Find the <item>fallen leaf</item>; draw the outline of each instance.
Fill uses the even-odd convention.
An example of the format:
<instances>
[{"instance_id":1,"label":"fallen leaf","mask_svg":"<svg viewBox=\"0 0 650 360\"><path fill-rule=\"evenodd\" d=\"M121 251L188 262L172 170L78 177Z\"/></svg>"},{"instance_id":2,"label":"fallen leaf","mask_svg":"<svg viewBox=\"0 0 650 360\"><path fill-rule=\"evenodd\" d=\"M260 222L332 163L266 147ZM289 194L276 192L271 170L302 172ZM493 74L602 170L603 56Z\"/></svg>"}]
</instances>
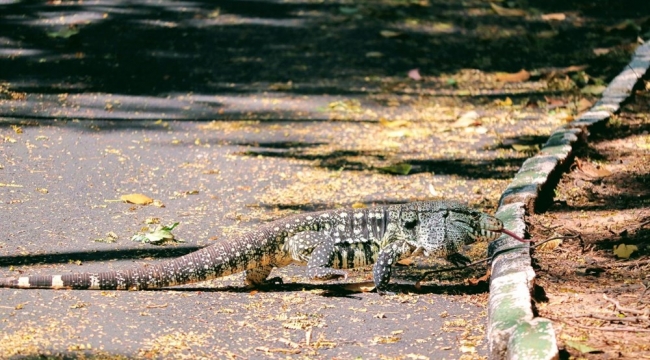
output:
<instances>
[{"instance_id":1,"label":"fallen leaf","mask_svg":"<svg viewBox=\"0 0 650 360\"><path fill-rule=\"evenodd\" d=\"M530 76L531 76L529 72L524 69L523 69L516 73L500 73L496 74L496 81L503 82L523 82L529 80Z\"/></svg>"},{"instance_id":2,"label":"fallen leaf","mask_svg":"<svg viewBox=\"0 0 650 360\"><path fill-rule=\"evenodd\" d=\"M140 205L147 205L152 203L153 201L154 200L145 195L135 193L137 194L133 194L123 195L119 198L124 202L129 203Z\"/></svg>"},{"instance_id":3,"label":"fallen leaf","mask_svg":"<svg viewBox=\"0 0 650 360\"><path fill-rule=\"evenodd\" d=\"M588 68L588 65L573 65L571 66L570 66L560 69L561 72L564 73L578 72L583 71Z\"/></svg>"},{"instance_id":4,"label":"fallen leaf","mask_svg":"<svg viewBox=\"0 0 650 360\"><path fill-rule=\"evenodd\" d=\"M269 91L270 90L277 91L287 91L292 89L293 88L293 84L291 80L284 83L275 83L268 86Z\"/></svg>"},{"instance_id":5,"label":"fallen leaf","mask_svg":"<svg viewBox=\"0 0 650 360\"><path fill-rule=\"evenodd\" d=\"M412 165L403 163L399 164L391 165L384 167L378 167L377 169L388 173L400 175L406 175L411 171L412 167Z\"/></svg>"},{"instance_id":6,"label":"fallen leaf","mask_svg":"<svg viewBox=\"0 0 650 360\"><path fill-rule=\"evenodd\" d=\"M146 243L151 243L158 244L162 243L166 241L170 241L183 242L183 240L177 239L175 237L171 232L179 223L177 222L167 226L156 225L152 228L148 228L148 232L141 232L135 235L131 239L131 241Z\"/></svg>"},{"instance_id":7,"label":"fallen leaf","mask_svg":"<svg viewBox=\"0 0 650 360\"><path fill-rule=\"evenodd\" d=\"M498 106L509 107L513 105L513 103L510 97L506 97L504 100L498 99L493 102Z\"/></svg>"},{"instance_id":8,"label":"fallen leaf","mask_svg":"<svg viewBox=\"0 0 650 360\"><path fill-rule=\"evenodd\" d=\"M408 72L408 77L416 81L418 81L422 80L422 78L419 72L419 70L420 69L416 68L411 70Z\"/></svg>"},{"instance_id":9,"label":"fallen leaf","mask_svg":"<svg viewBox=\"0 0 650 360\"><path fill-rule=\"evenodd\" d=\"M354 202L356 203L353 203L351 207L355 209L367 208L367 205L363 203L359 202Z\"/></svg>"},{"instance_id":10,"label":"fallen leaf","mask_svg":"<svg viewBox=\"0 0 650 360\"><path fill-rule=\"evenodd\" d=\"M584 354L585 353L589 353L598 351L600 351L587 345L579 342L570 340L565 340L565 345L570 347Z\"/></svg>"},{"instance_id":11,"label":"fallen leaf","mask_svg":"<svg viewBox=\"0 0 650 360\"><path fill-rule=\"evenodd\" d=\"M393 38L398 37L402 35L402 33L390 30L381 30L380 33L381 36L387 38Z\"/></svg>"},{"instance_id":12,"label":"fallen leaf","mask_svg":"<svg viewBox=\"0 0 650 360\"><path fill-rule=\"evenodd\" d=\"M603 93L603 92L606 88L606 86L602 85L587 85L581 89L581 93L589 95L599 95Z\"/></svg>"},{"instance_id":13,"label":"fallen leaf","mask_svg":"<svg viewBox=\"0 0 650 360\"><path fill-rule=\"evenodd\" d=\"M401 127L409 125L410 122L405 120L401 120L389 121L383 117L379 119L380 126L381 125L388 128L394 128Z\"/></svg>"},{"instance_id":14,"label":"fallen leaf","mask_svg":"<svg viewBox=\"0 0 650 360\"><path fill-rule=\"evenodd\" d=\"M610 51L611 53L611 49L607 48L596 48L592 49L592 51L595 55L600 56L608 54Z\"/></svg>"},{"instance_id":15,"label":"fallen leaf","mask_svg":"<svg viewBox=\"0 0 650 360\"><path fill-rule=\"evenodd\" d=\"M556 98L545 97L545 100L547 104L547 108L551 108L551 109L565 106L567 103L566 99Z\"/></svg>"},{"instance_id":16,"label":"fallen leaf","mask_svg":"<svg viewBox=\"0 0 650 360\"><path fill-rule=\"evenodd\" d=\"M543 251L551 251L561 245L563 241L562 239L554 239L542 244L537 247L538 250Z\"/></svg>"},{"instance_id":17,"label":"fallen leaf","mask_svg":"<svg viewBox=\"0 0 650 360\"><path fill-rule=\"evenodd\" d=\"M344 6L340 6L339 9L340 12L345 15L351 15L356 14L359 10L358 8L354 7Z\"/></svg>"},{"instance_id":18,"label":"fallen leaf","mask_svg":"<svg viewBox=\"0 0 650 360\"><path fill-rule=\"evenodd\" d=\"M464 345L460 347L460 351L464 353L475 353L476 351L475 347L474 346Z\"/></svg>"},{"instance_id":19,"label":"fallen leaf","mask_svg":"<svg viewBox=\"0 0 650 360\"><path fill-rule=\"evenodd\" d=\"M405 266L409 266L413 264L414 262L414 260L410 258L406 258L404 259L398 260L397 263Z\"/></svg>"},{"instance_id":20,"label":"fallen leaf","mask_svg":"<svg viewBox=\"0 0 650 360\"><path fill-rule=\"evenodd\" d=\"M526 16L526 12L524 10L520 9L512 9L503 7L498 5L494 3L490 3L491 8L499 15L502 16Z\"/></svg>"},{"instance_id":21,"label":"fallen leaf","mask_svg":"<svg viewBox=\"0 0 650 360\"><path fill-rule=\"evenodd\" d=\"M535 145L512 144L511 147L516 151L524 153L534 153L539 151L540 150L539 145L535 144Z\"/></svg>"},{"instance_id":22,"label":"fallen leaf","mask_svg":"<svg viewBox=\"0 0 650 360\"><path fill-rule=\"evenodd\" d=\"M540 17L544 20L549 21L553 20L554 21L562 21L566 19L566 14L562 13L550 13L548 14L544 14Z\"/></svg>"},{"instance_id":23,"label":"fallen leaf","mask_svg":"<svg viewBox=\"0 0 650 360\"><path fill-rule=\"evenodd\" d=\"M455 122L450 125L453 128L464 128L471 125L476 125L481 124L476 121L479 119L480 115L475 111L468 111L461 115Z\"/></svg>"},{"instance_id":24,"label":"fallen leaf","mask_svg":"<svg viewBox=\"0 0 650 360\"><path fill-rule=\"evenodd\" d=\"M79 33L79 29L77 27L73 26L68 26L70 27L63 28L55 32L48 32L47 35L52 38L62 38L66 39L71 37Z\"/></svg>"},{"instance_id":25,"label":"fallen leaf","mask_svg":"<svg viewBox=\"0 0 650 360\"><path fill-rule=\"evenodd\" d=\"M373 343L378 344L387 344L394 343L398 342L401 338L396 336L375 336L372 341Z\"/></svg>"},{"instance_id":26,"label":"fallen leaf","mask_svg":"<svg viewBox=\"0 0 650 360\"><path fill-rule=\"evenodd\" d=\"M631 254L639 249L636 245L631 245L621 244L617 246L614 246L613 253L619 258L624 259L628 259L631 255Z\"/></svg>"},{"instance_id":27,"label":"fallen leaf","mask_svg":"<svg viewBox=\"0 0 650 360\"><path fill-rule=\"evenodd\" d=\"M630 19L627 19L612 26L610 26L605 28L605 31L610 32L616 30L620 31L625 30L629 28L637 32L641 31L641 28L634 21Z\"/></svg>"},{"instance_id":28,"label":"fallen leaf","mask_svg":"<svg viewBox=\"0 0 650 360\"><path fill-rule=\"evenodd\" d=\"M592 107L593 104L594 103L584 98L581 98L577 104L576 106L578 111L578 112L582 112Z\"/></svg>"},{"instance_id":29,"label":"fallen leaf","mask_svg":"<svg viewBox=\"0 0 650 360\"><path fill-rule=\"evenodd\" d=\"M597 164L593 164L589 162L577 160L576 163L577 167L581 172L590 177L594 178L598 178L605 177L611 175L611 171L602 166Z\"/></svg>"}]
</instances>

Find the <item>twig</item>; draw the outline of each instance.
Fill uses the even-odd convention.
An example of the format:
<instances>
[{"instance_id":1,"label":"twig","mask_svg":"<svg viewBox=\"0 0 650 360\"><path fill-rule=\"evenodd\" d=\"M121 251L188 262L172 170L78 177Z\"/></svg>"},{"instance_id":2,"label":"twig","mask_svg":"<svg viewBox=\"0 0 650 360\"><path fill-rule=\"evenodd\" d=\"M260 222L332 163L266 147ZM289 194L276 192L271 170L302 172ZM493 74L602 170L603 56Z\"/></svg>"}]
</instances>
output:
<instances>
[{"instance_id":1,"label":"twig","mask_svg":"<svg viewBox=\"0 0 650 360\"><path fill-rule=\"evenodd\" d=\"M648 318L648 311L646 310L641 310L629 308L621 306L619 302L617 300L609 298L606 294L603 294L603 298L608 301L615 305L616 310L623 313L628 313L637 314L645 316L645 320L649 319Z\"/></svg>"},{"instance_id":2,"label":"twig","mask_svg":"<svg viewBox=\"0 0 650 360\"><path fill-rule=\"evenodd\" d=\"M539 243L536 243L531 247L536 248L544 244L554 240L563 239L561 240L567 239L571 239L576 238L580 236L579 234L575 235L569 235L554 237L547 239Z\"/></svg>"},{"instance_id":3,"label":"twig","mask_svg":"<svg viewBox=\"0 0 650 360\"><path fill-rule=\"evenodd\" d=\"M581 314L577 315L569 316L569 318L580 318L584 317L591 318L608 321L613 322L619 321L622 322L636 322L638 323L642 321L648 320L647 316L636 317L638 316L630 317L624 317L620 318L615 316L613 317L596 314Z\"/></svg>"},{"instance_id":4,"label":"twig","mask_svg":"<svg viewBox=\"0 0 650 360\"><path fill-rule=\"evenodd\" d=\"M629 267L648 264L650 263L650 259L643 259L639 260L626 262L619 262L617 263L604 265L603 267L608 268L625 267Z\"/></svg>"},{"instance_id":5,"label":"twig","mask_svg":"<svg viewBox=\"0 0 650 360\"><path fill-rule=\"evenodd\" d=\"M592 330L607 331L611 331L616 332L620 331L629 332L650 332L650 329L641 328L637 328L629 326L621 327L599 327L583 325L579 323L565 320L566 319L560 319L552 317L548 315L544 316L556 322L562 322L571 326L575 326L580 328Z\"/></svg>"},{"instance_id":6,"label":"twig","mask_svg":"<svg viewBox=\"0 0 650 360\"><path fill-rule=\"evenodd\" d=\"M588 326L584 325L574 322L562 321L570 325L579 327L580 328L592 330L607 331L617 332L621 331L622 332L650 332L650 329L641 329L627 326L623 327L600 327Z\"/></svg>"}]
</instances>

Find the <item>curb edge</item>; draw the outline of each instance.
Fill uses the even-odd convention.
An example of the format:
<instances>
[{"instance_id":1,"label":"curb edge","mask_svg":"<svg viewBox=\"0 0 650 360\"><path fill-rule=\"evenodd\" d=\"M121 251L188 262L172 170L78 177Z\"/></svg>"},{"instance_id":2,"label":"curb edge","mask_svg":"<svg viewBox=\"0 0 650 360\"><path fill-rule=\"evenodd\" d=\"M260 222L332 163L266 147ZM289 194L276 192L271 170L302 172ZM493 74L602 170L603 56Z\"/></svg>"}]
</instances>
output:
<instances>
[{"instance_id":1,"label":"curb edge","mask_svg":"<svg viewBox=\"0 0 650 360\"><path fill-rule=\"evenodd\" d=\"M522 244L505 235L490 244L488 255L492 260L488 309L488 327L487 334L489 350L488 359L529 360L556 359L560 356L551 320L535 316L532 300L535 273L531 265L530 244ZM588 130L597 125L603 124L620 109L621 104L629 98L634 87L641 79L650 66L650 40L638 47L630 62L621 73L612 80L603 93L600 100L574 121L554 131L538 154L526 160L501 197L496 216L501 219L506 227L520 236L524 237L526 226L524 217L526 212L531 213L540 202L545 200L543 195L549 191L553 192L560 174L573 162L573 150L578 143L587 142Z\"/></svg>"}]
</instances>

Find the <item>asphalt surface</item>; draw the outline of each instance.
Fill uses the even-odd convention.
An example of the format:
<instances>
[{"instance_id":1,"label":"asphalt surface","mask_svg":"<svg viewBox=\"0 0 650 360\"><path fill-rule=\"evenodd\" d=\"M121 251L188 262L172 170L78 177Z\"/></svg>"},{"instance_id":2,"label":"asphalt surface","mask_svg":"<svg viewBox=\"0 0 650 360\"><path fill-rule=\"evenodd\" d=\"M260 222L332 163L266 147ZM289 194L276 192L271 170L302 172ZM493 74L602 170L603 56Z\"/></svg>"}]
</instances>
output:
<instances>
[{"instance_id":1,"label":"asphalt surface","mask_svg":"<svg viewBox=\"0 0 650 360\"><path fill-rule=\"evenodd\" d=\"M485 36L491 12L483 3L473 5L487 16L469 17L456 3L436 2L430 7L366 3L356 8L333 2L219 1L168 2L146 1L23 2L0 0L0 80L10 84L0 92L0 263L2 276L123 268L181 255L265 222L297 212L361 204L383 204L435 198L453 198L490 211L527 154L513 149L513 144L531 148L545 140L550 131L567 121L531 104L545 99L539 78L524 84L495 84L473 68L515 72L520 69L584 63L570 56L591 52L593 44L579 41L585 28L572 29L552 41L540 41L531 46L528 36ZM28 355L188 358L375 358L379 357L452 359L485 356L486 285L465 286L465 278L480 276L480 271L439 276L417 289L408 275L418 269L400 269L393 282L402 295L382 297L338 284L318 284L303 277L301 267L278 270L285 284L253 292L242 288L240 275L172 290L144 292L37 291L0 290L0 356ZM129 242L150 217L165 223L181 222L174 234L187 242L160 247ZM164 207L125 204L118 199L128 193L141 193L163 202ZM614 60L590 67L595 73L617 71L621 67ZM369 271L352 271L349 285L370 281ZM490 20L515 32L522 23L497 18ZM527 32L545 31L545 23L525 22ZM401 163L411 167L406 176L386 170ZM405 75L416 67L428 79L418 82ZM119 236L114 243L96 242L111 232ZM455 122L473 109L477 121ZM502 104L509 93L514 106Z\"/></svg>"},{"instance_id":2,"label":"asphalt surface","mask_svg":"<svg viewBox=\"0 0 650 360\"><path fill-rule=\"evenodd\" d=\"M258 195L290 184L277 174L293 172L301 166L280 158L233 156L241 146L195 145L195 134L206 144L206 132L196 130L202 123L175 122L166 126L150 123L128 123L114 128L107 123L85 122L24 126L18 135L10 125L0 129L6 140L2 145L1 171L2 255L3 275L60 273L70 271L125 268L184 253L226 237L230 228L242 217L252 217L236 228L241 230L259 223L258 206L264 206ZM383 297L373 293L349 292L341 285L312 283L302 276L302 267L291 267L277 272L286 283L253 293L242 287L241 275L173 291L125 292L2 290L1 333L18 342L2 345L5 356L12 346L30 355L33 351L74 354L89 345L93 353L146 356L148 350L157 356L185 353L191 356L226 356L231 353L247 358L282 357L294 350L305 356L329 358L377 357L413 354L437 358L457 358L465 352L485 353L484 336L485 309L479 305L485 300L485 287L464 286L462 277L454 279L456 285L438 286L430 283L417 290L411 284L396 288L407 294ZM139 231L148 217L160 218L162 223L182 222L174 233L187 243L162 247L131 242L129 237ZM166 207L140 206L115 201L121 194L144 193L163 202ZM370 271L353 271L348 284L370 281ZM109 232L119 235L115 243L94 242ZM311 346L305 346L307 330L311 329ZM22 338L26 332L38 340L30 342ZM185 145L175 142L185 138ZM204 173L217 168L218 173Z\"/></svg>"}]
</instances>

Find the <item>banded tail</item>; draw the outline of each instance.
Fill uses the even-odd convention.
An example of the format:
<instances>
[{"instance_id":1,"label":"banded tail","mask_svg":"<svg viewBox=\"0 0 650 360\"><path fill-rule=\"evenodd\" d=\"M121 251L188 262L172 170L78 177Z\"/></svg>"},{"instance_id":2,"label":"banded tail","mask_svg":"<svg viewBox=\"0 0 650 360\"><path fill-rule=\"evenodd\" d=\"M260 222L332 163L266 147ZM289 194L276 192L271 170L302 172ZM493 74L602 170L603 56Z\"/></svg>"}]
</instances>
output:
<instances>
[{"instance_id":1,"label":"banded tail","mask_svg":"<svg viewBox=\"0 0 650 360\"><path fill-rule=\"evenodd\" d=\"M59 275L42 275L6 278L0 278L0 288L53 289L134 290L154 289L209 280L255 268L270 269L277 260L276 256L281 252L281 240L279 245L277 239L283 240L287 232L279 232L270 226L263 226L259 229L227 241L220 242L184 256L144 267L140 267L122 270L93 273L74 273ZM265 278L268 274L260 274Z\"/></svg>"}]
</instances>

